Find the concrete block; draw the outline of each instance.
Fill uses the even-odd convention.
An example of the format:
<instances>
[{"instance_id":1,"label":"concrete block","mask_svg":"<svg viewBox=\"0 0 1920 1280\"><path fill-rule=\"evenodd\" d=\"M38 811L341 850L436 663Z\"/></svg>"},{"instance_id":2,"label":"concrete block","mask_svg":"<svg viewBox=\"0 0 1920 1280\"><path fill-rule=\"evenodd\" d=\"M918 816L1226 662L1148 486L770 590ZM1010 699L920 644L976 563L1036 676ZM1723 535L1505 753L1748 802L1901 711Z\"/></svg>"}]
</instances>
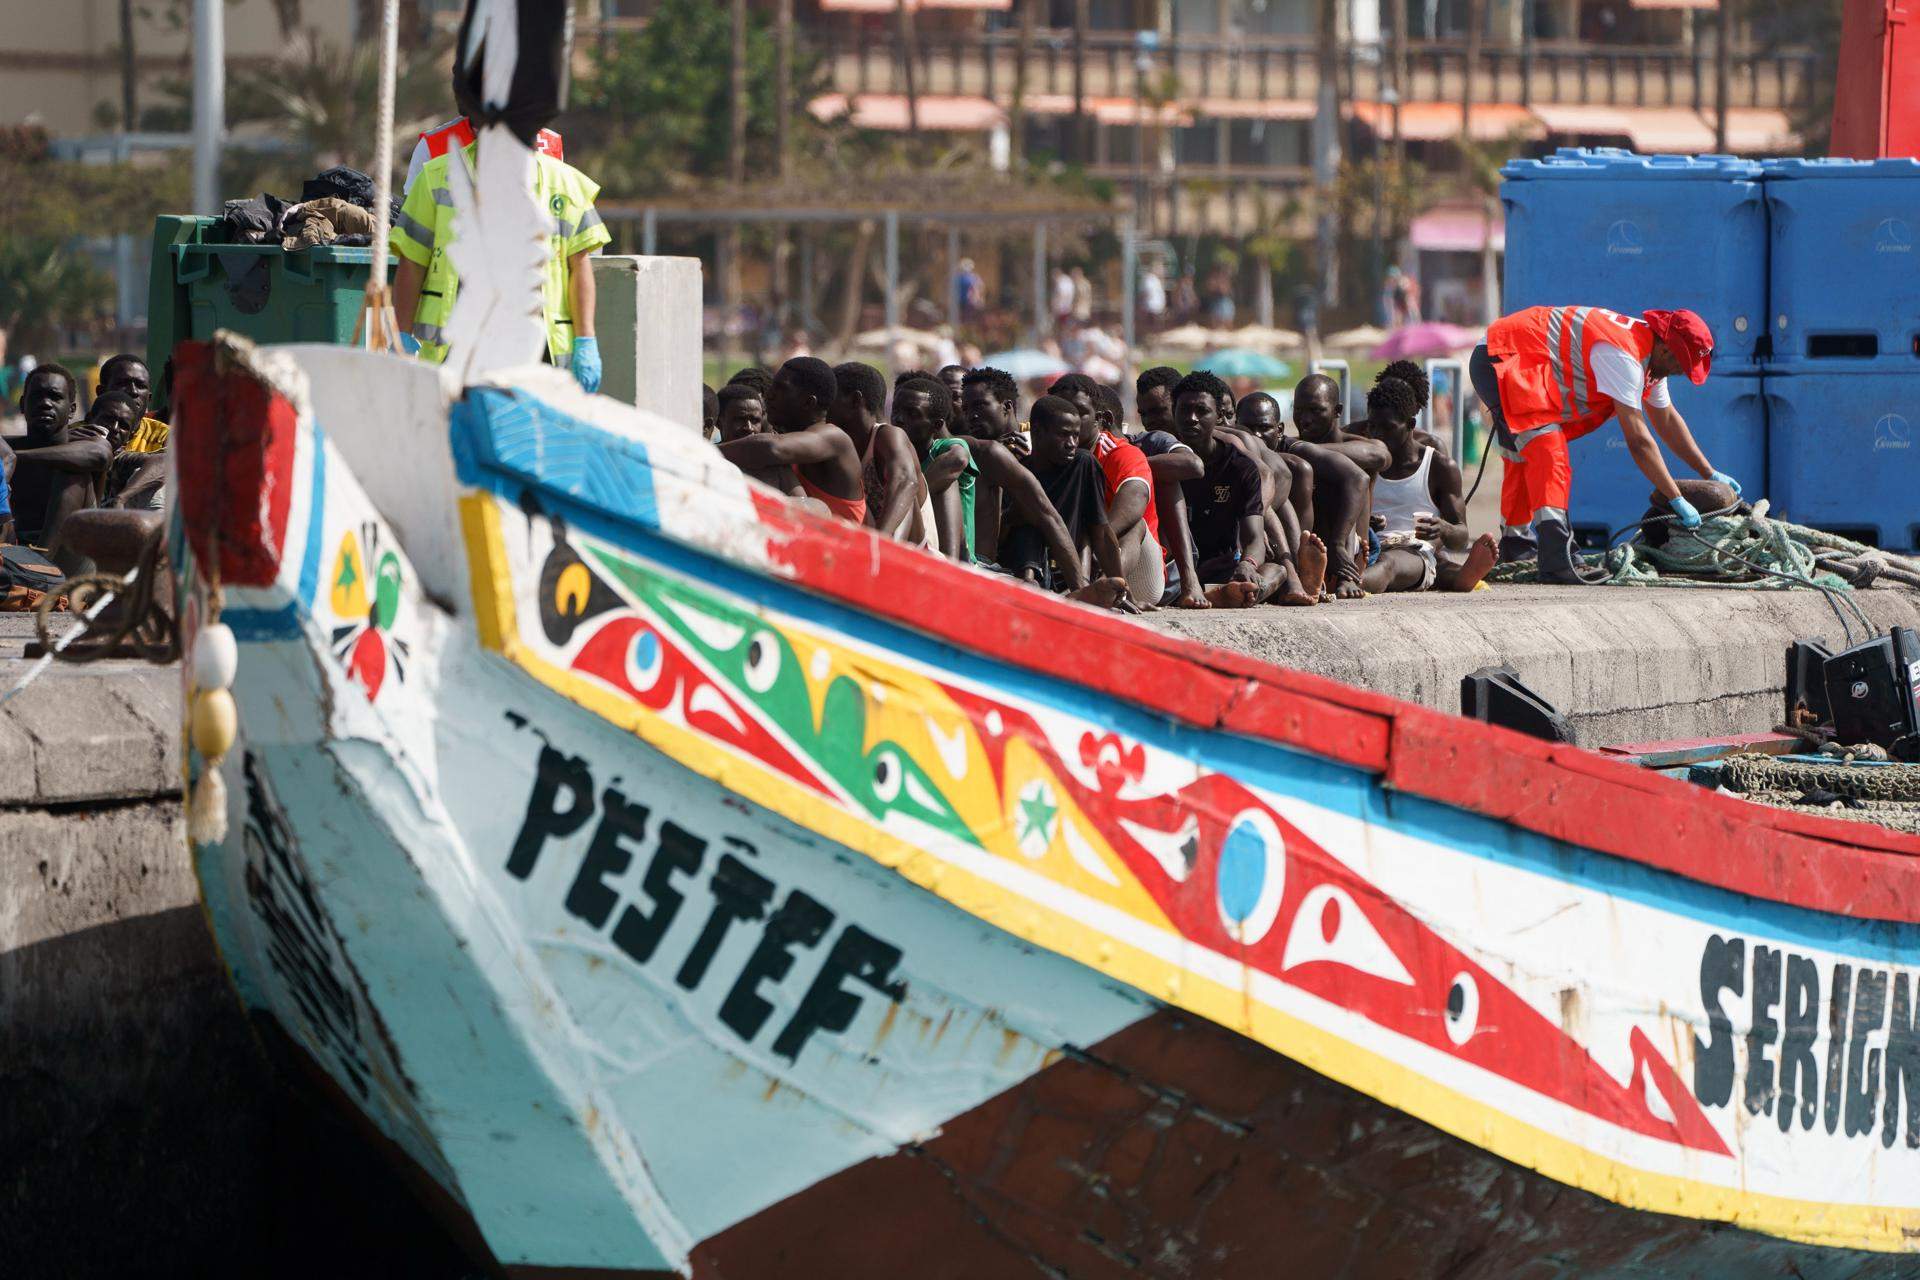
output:
<instances>
[{"instance_id":1,"label":"concrete block","mask_svg":"<svg viewBox=\"0 0 1920 1280\"><path fill-rule=\"evenodd\" d=\"M34 787L32 795L12 798L46 804L152 797L180 792L178 688L163 675L143 670L144 663L112 662L79 666L55 663L0 710L0 758L21 755L14 733L27 741Z\"/></svg>"},{"instance_id":2,"label":"concrete block","mask_svg":"<svg viewBox=\"0 0 1920 1280\"><path fill-rule=\"evenodd\" d=\"M1568 716L1582 746L1767 731L1783 717L1785 648L1794 639L1821 640L1837 650L1847 642L1828 600L1817 592L1695 588L1555 587L1503 585L1469 596L1430 593L1389 595L1301 610L1264 608L1248 611L1160 611L1143 624L1449 712L1457 712L1460 678L1482 666L1505 663ZM1872 589L1854 597L1879 629L1898 624L1920 628L1920 593Z\"/></svg>"},{"instance_id":3,"label":"concrete block","mask_svg":"<svg viewBox=\"0 0 1920 1280\"><path fill-rule=\"evenodd\" d=\"M700 259L687 257L604 255L593 258L597 294L596 327L604 365L601 392L699 431L702 423L702 279Z\"/></svg>"}]
</instances>

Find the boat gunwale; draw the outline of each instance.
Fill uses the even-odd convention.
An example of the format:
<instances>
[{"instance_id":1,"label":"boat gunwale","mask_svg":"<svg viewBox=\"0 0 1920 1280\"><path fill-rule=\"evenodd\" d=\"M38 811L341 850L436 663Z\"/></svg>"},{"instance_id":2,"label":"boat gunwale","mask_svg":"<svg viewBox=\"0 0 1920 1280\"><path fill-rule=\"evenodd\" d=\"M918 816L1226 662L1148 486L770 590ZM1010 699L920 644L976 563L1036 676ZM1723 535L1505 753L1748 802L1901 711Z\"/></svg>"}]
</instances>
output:
<instances>
[{"instance_id":1,"label":"boat gunwale","mask_svg":"<svg viewBox=\"0 0 1920 1280\"><path fill-rule=\"evenodd\" d=\"M959 566L866 528L806 511L769 489L747 480L753 512L765 529L770 567L742 561L735 547L654 516L641 522L662 536L973 653L1117 699L1192 727L1235 734L1327 758L1380 776L1385 787L1477 813L1541 835L1757 898L1853 918L1920 924L1920 838L1858 822L1772 809L1708 791L1594 750L1542 740L1205 644ZM485 432L455 424L456 448L472 466L624 522L639 514L496 455ZM655 450L548 406L602 446L696 487L709 487L703 471L683 466L679 450ZM1072 670L1061 667L1062 653L1077 655Z\"/></svg>"}]
</instances>

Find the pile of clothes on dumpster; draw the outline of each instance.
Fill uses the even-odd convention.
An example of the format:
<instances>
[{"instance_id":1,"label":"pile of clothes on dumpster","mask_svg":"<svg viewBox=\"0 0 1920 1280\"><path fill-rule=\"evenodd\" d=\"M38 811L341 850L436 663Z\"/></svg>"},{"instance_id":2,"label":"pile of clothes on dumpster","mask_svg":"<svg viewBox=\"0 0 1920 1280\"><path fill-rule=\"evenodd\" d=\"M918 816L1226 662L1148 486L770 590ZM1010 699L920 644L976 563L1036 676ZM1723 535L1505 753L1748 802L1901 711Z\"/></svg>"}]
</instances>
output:
<instances>
[{"instance_id":1,"label":"pile of clothes on dumpster","mask_svg":"<svg viewBox=\"0 0 1920 1280\"><path fill-rule=\"evenodd\" d=\"M218 243L259 245L278 242L288 253L324 245L364 246L371 243L375 189L372 177L347 166L334 166L306 180L297 203L267 192L256 198L227 201L209 239ZM396 197L390 201L389 219L397 215L400 202Z\"/></svg>"}]
</instances>

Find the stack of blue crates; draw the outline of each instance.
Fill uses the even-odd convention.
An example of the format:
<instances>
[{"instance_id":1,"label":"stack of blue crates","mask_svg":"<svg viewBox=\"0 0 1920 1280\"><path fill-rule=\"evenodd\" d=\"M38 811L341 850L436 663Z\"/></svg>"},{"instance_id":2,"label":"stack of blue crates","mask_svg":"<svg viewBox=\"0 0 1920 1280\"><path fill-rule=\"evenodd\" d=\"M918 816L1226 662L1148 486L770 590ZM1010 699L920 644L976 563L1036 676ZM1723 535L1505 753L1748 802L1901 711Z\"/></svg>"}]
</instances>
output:
<instances>
[{"instance_id":1,"label":"stack of blue crates","mask_svg":"<svg viewBox=\"0 0 1920 1280\"><path fill-rule=\"evenodd\" d=\"M1601 305L1634 315L1652 308L1690 308L1704 316L1717 337L1712 376L1701 386L1670 378L1673 399L1713 464L1741 479L1749 498L1770 497L1775 514L1896 550L1920 550L1920 160L1745 160L1721 156L1644 156L1619 150L1565 148L1541 160L1514 161L1503 169L1507 230L1505 312L1535 305ZM1633 464L1619 431L1610 427L1574 443L1573 526L1587 540L1636 520L1648 505L1651 487Z\"/></svg>"},{"instance_id":2,"label":"stack of blue crates","mask_svg":"<svg viewBox=\"0 0 1920 1280\"><path fill-rule=\"evenodd\" d=\"M1726 156L1647 156L1611 148L1564 148L1545 159L1512 161L1503 170L1507 252L1503 310L1509 313L1534 305L1598 305L1634 316L1650 309L1691 309L1700 313L1716 335L1712 375L1699 387L1679 376L1668 380L1671 396L1709 458L1756 496L1768 492L1768 432L1762 379L1767 343L1768 220L1760 163ZM1642 517L1653 488L1633 462L1620 431L1609 426L1573 443L1573 527L1588 544Z\"/></svg>"},{"instance_id":3,"label":"stack of blue crates","mask_svg":"<svg viewBox=\"0 0 1920 1280\"><path fill-rule=\"evenodd\" d=\"M1908 158L1876 160L1770 160L1763 167L1771 230L1770 324L1773 349L1765 385L1771 441L1771 496L1780 515L1896 550L1920 550L1920 242L1920 163Z\"/></svg>"}]
</instances>

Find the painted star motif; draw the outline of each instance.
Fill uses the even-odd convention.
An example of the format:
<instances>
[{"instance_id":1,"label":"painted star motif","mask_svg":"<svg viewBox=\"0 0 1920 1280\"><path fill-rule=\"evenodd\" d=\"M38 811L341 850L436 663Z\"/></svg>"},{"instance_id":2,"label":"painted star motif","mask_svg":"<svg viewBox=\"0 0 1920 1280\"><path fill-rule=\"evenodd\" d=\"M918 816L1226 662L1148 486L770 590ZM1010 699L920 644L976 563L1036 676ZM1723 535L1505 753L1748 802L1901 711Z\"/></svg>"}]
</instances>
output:
<instances>
[{"instance_id":1,"label":"painted star motif","mask_svg":"<svg viewBox=\"0 0 1920 1280\"><path fill-rule=\"evenodd\" d=\"M1018 841L1023 851L1031 857L1038 857L1052 845L1055 823L1059 810L1050 787L1043 781L1037 781L1022 790L1018 803L1019 832Z\"/></svg>"}]
</instances>

